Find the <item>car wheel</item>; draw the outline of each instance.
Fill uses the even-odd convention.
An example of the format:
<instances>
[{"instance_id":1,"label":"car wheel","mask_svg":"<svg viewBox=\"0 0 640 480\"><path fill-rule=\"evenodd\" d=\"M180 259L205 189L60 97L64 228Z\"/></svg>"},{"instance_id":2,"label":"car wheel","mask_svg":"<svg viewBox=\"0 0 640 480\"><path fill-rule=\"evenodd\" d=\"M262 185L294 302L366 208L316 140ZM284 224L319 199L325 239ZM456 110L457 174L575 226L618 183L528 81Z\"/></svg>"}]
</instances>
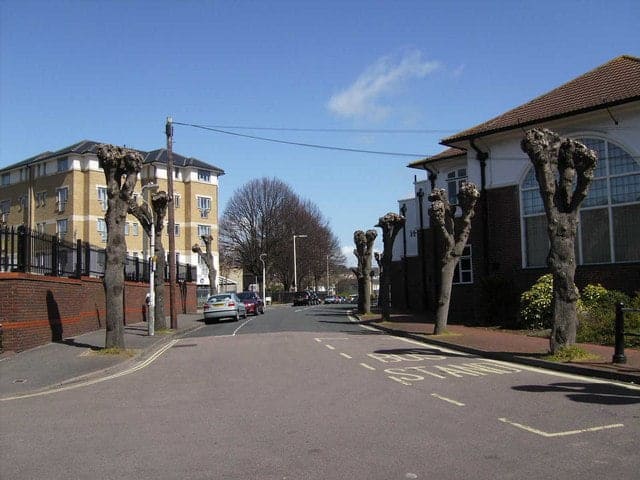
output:
<instances>
[{"instance_id":1,"label":"car wheel","mask_svg":"<svg viewBox=\"0 0 640 480\"><path fill-rule=\"evenodd\" d=\"M247 314L246 308L244 312L243 318L246 319L248 315Z\"/></svg>"},{"instance_id":2,"label":"car wheel","mask_svg":"<svg viewBox=\"0 0 640 480\"><path fill-rule=\"evenodd\" d=\"M235 321L239 321L240 319L240 314L239 310L236 310L235 319Z\"/></svg>"},{"instance_id":3,"label":"car wheel","mask_svg":"<svg viewBox=\"0 0 640 480\"><path fill-rule=\"evenodd\" d=\"M205 318L204 319L204 323L208 325L209 324L211 323L211 319Z\"/></svg>"}]
</instances>

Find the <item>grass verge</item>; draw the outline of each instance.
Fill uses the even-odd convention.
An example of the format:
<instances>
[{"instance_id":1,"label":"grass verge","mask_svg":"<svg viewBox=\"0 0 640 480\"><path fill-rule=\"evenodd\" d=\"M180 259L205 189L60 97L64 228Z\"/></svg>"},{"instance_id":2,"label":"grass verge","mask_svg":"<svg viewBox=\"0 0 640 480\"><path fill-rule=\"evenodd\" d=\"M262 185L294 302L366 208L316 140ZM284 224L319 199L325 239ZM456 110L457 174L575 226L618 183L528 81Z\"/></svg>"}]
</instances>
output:
<instances>
[{"instance_id":1,"label":"grass verge","mask_svg":"<svg viewBox=\"0 0 640 480\"><path fill-rule=\"evenodd\" d=\"M571 345L560 349L555 353L542 357L544 360L562 363L570 362L593 361L602 360L599 356L591 353L582 348L575 345Z\"/></svg>"}]
</instances>

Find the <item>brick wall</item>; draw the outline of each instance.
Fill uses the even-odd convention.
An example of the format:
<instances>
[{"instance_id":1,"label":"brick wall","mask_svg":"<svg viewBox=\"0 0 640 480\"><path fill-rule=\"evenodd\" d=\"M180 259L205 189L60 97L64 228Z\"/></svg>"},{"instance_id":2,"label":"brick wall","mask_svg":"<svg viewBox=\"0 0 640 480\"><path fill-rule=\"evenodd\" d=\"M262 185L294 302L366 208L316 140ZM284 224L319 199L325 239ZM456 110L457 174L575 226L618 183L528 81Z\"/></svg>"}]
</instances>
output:
<instances>
[{"instance_id":1,"label":"brick wall","mask_svg":"<svg viewBox=\"0 0 640 480\"><path fill-rule=\"evenodd\" d=\"M105 300L102 280L90 277L78 279L60 278L18 273L1 273L0 278L0 322L2 326L2 348L6 351L19 351L106 327L105 326ZM125 324L133 324L145 320L145 298L149 287L146 283L125 282ZM195 285L190 283L181 288L177 288L177 313L193 313L197 311ZM167 285L165 313L169 315L168 290Z\"/></svg>"}]
</instances>

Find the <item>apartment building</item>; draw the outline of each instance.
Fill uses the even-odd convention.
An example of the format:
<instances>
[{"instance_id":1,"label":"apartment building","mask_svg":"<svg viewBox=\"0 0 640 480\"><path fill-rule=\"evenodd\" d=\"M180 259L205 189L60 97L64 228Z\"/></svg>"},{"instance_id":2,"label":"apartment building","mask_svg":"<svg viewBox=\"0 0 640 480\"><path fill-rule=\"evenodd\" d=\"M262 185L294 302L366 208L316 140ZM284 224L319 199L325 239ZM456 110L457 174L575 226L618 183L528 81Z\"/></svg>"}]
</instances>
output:
<instances>
[{"instance_id":1,"label":"apartment building","mask_svg":"<svg viewBox=\"0 0 640 480\"><path fill-rule=\"evenodd\" d=\"M0 220L4 226L23 226L39 232L58 236L61 240L72 241L81 240L97 246L106 244L107 232L104 218L107 206L106 180L95 151L99 142L84 140L54 152L48 151L0 169ZM174 174L175 240L177 262L198 265L197 283L201 285L208 284L207 268L191 250L192 245L200 241L202 235L213 235L214 264L219 265L218 244L218 178L225 173L222 169L200 160L173 153ZM168 191L167 149L159 149L150 152L140 151L144 158L143 165L135 191L139 202L148 201L148 189L143 193L142 186L151 183L159 185L159 190ZM128 254L143 258L148 255L149 241L135 217L129 215L125 227ZM166 225L162 237L163 246L168 250L168 233Z\"/></svg>"}]
</instances>

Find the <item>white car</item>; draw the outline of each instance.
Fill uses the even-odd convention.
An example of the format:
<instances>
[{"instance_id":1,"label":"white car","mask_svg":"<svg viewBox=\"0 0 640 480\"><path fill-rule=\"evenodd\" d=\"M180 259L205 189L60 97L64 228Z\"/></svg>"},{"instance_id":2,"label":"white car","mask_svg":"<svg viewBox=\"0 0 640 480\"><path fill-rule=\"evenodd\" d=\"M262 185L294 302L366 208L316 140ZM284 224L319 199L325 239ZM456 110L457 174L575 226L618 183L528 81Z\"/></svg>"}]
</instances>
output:
<instances>
[{"instance_id":1,"label":"white car","mask_svg":"<svg viewBox=\"0 0 640 480\"><path fill-rule=\"evenodd\" d=\"M222 318L232 318L237 321L241 318L247 318L247 313L245 305L243 301L239 299L235 293L223 293L210 296L204 304L203 307L204 322L207 324Z\"/></svg>"}]
</instances>

